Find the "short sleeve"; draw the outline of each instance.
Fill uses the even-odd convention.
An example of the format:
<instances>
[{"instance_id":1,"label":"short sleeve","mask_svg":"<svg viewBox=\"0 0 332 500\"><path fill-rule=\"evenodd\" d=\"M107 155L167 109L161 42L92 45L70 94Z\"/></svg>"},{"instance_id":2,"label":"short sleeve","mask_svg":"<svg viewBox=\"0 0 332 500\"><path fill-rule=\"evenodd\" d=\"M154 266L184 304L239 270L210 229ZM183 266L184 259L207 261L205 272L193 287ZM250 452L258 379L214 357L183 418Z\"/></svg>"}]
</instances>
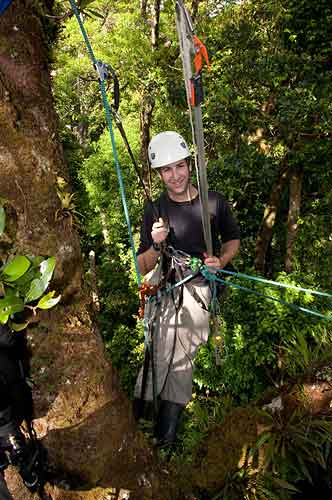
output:
<instances>
[{"instance_id":1,"label":"short sleeve","mask_svg":"<svg viewBox=\"0 0 332 500\"><path fill-rule=\"evenodd\" d=\"M220 234L221 240L225 244L227 241L240 239L240 230L238 225L229 205L221 194L218 198L217 211L217 229Z\"/></svg>"},{"instance_id":2,"label":"short sleeve","mask_svg":"<svg viewBox=\"0 0 332 500\"><path fill-rule=\"evenodd\" d=\"M145 208L144 213L143 220L140 231L140 244L137 252L137 256L143 253L151 247L153 241L152 240L151 233L153 222L153 208L151 202L148 202Z\"/></svg>"}]
</instances>

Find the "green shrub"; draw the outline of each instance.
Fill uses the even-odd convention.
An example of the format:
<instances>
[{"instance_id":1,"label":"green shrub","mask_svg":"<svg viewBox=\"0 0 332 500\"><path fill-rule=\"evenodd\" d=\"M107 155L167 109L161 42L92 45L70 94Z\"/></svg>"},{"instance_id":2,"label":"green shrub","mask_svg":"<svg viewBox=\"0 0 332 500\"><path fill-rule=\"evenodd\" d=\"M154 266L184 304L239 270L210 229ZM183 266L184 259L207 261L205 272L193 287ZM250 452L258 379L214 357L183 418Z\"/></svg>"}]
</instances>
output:
<instances>
[{"instance_id":1,"label":"green shrub","mask_svg":"<svg viewBox=\"0 0 332 500\"><path fill-rule=\"evenodd\" d=\"M195 382L201 388L207 388L213 391L230 392L238 401L245 402L257 396L271 385L279 385L281 377L285 375L280 369L280 350L291 342L297 339L300 332L304 339L320 338L323 329L330 329L330 323L320 319L292 309L280 303L243 291L232 289L228 294L223 306L223 324L221 334L224 340L224 347L220 366L216 366L213 345L211 341L206 346L202 347L196 360ZM260 283L250 284L232 280L237 283L248 287L266 295L308 308L315 308L319 306L321 311L330 314L325 304L315 301L312 295L291 289L282 289L270 288ZM306 286L297 274L296 279L290 275L281 274L276 278L281 282L304 287Z\"/></svg>"}]
</instances>

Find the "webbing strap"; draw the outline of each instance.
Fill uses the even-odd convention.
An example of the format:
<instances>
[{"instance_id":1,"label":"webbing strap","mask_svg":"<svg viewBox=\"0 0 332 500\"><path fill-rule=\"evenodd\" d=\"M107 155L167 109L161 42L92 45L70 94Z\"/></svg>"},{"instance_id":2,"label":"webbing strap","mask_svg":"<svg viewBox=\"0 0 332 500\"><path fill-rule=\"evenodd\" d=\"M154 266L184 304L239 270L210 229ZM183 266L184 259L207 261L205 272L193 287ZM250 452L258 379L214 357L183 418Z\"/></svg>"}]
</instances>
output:
<instances>
[{"instance_id":1,"label":"webbing strap","mask_svg":"<svg viewBox=\"0 0 332 500\"><path fill-rule=\"evenodd\" d=\"M191 94L192 90L191 85L193 77L192 66L192 58L195 53L195 48L193 40L194 33L191 18L182 0L177 0L176 5L176 25L180 48L180 52L183 65L183 70L185 82L187 102L189 113L193 143L195 147L195 164L199 195L203 231L207 252L211 256L213 252L210 218L208 207L208 187L206 171L202 115L201 104L192 106L191 101Z\"/></svg>"},{"instance_id":2,"label":"webbing strap","mask_svg":"<svg viewBox=\"0 0 332 500\"><path fill-rule=\"evenodd\" d=\"M136 280L139 287L141 284L141 279L137 259L135 247L127 204L124 184L119 161L115 139L112 126L112 115L106 92L106 89L104 81L99 75L98 80L102 97L102 100L105 111L106 119L111 139L113 155L114 159L116 172L120 191L123 208L127 225L132 254L136 273ZM98 63L96 59L86 31L75 2L74 0L69 0L70 3L80 28L88 52L95 69L98 69Z\"/></svg>"}]
</instances>

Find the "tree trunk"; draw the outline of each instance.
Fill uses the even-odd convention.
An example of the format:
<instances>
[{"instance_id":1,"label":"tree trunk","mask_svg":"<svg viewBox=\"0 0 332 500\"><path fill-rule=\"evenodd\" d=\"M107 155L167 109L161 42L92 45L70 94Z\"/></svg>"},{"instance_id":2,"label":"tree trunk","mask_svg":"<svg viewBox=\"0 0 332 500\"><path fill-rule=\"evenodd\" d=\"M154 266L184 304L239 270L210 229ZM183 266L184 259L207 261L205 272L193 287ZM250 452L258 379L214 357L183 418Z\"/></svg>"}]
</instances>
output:
<instances>
[{"instance_id":1,"label":"tree trunk","mask_svg":"<svg viewBox=\"0 0 332 500\"><path fill-rule=\"evenodd\" d=\"M152 49L155 50L157 49L159 41L159 32L160 10L160 5L161 1L159 0L154 0L153 2L152 9L152 13L153 15L152 20L151 41Z\"/></svg>"},{"instance_id":2,"label":"tree trunk","mask_svg":"<svg viewBox=\"0 0 332 500\"><path fill-rule=\"evenodd\" d=\"M129 488L134 493L133 498L167 498L167 494L151 493L153 466L151 454L134 428L129 403L122 393L112 368L105 357L102 341L90 317L91 300L82 280L82 262L78 235L66 213L62 211L56 192L56 176L67 177L62 150L57 135L57 121L53 105L49 78L46 39L42 9L46 9L44 1L40 4L16 0L0 17L0 197L6 200L12 230L12 242L6 250L6 255L17 254L56 256L57 264L53 287L62 294L62 302L53 310L42 312L37 325L27 332L32 339L32 372L35 384L34 395L36 416L35 427L49 451L49 460L57 470L61 470L60 480L66 477L71 487L87 490L98 482L100 486L99 496L91 497L88 492L72 493L71 498L102 498L108 486ZM15 500L32 498L13 473L7 477ZM57 487L49 488L57 497L63 499L69 494ZM139 486L139 478L144 474L149 486Z\"/></svg>"},{"instance_id":3,"label":"tree trunk","mask_svg":"<svg viewBox=\"0 0 332 500\"><path fill-rule=\"evenodd\" d=\"M289 201L288 219L287 244L285 263L285 268L287 273L292 272L293 268L293 258L292 260L294 243L295 243L298 232L298 219L300 214L301 198L302 189L303 171L304 170L294 169L290 176Z\"/></svg>"},{"instance_id":4,"label":"tree trunk","mask_svg":"<svg viewBox=\"0 0 332 500\"><path fill-rule=\"evenodd\" d=\"M150 131L152 115L154 109L155 103L154 98L150 95L146 94L143 98L142 103L142 108L140 116L140 142L141 146L140 153L140 158L143 170L142 173L143 180L151 195L151 175L150 166L148 158L148 146L150 139Z\"/></svg>"},{"instance_id":5,"label":"tree trunk","mask_svg":"<svg viewBox=\"0 0 332 500\"><path fill-rule=\"evenodd\" d=\"M199 4L202 1L200 0L192 0L191 15L191 17L194 24L197 16Z\"/></svg>"},{"instance_id":6,"label":"tree trunk","mask_svg":"<svg viewBox=\"0 0 332 500\"><path fill-rule=\"evenodd\" d=\"M274 186L273 186L269 201L265 207L263 219L260 230L257 237L256 244L255 259L254 264L257 271L264 274L266 270L266 254L272 237L274 224L275 222L281 194L288 177L288 164L286 159L286 163L281 170Z\"/></svg>"},{"instance_id":7,"label":"tree trunk","mask_svg":"<svg viewBox=\"0 0 332 500\"><path fill-rule=\"evenodd\" d=\"M147 18L147 6L148 0L141 0L140 3L141 16L145 19Z\"/></svg>"}]
</instances>

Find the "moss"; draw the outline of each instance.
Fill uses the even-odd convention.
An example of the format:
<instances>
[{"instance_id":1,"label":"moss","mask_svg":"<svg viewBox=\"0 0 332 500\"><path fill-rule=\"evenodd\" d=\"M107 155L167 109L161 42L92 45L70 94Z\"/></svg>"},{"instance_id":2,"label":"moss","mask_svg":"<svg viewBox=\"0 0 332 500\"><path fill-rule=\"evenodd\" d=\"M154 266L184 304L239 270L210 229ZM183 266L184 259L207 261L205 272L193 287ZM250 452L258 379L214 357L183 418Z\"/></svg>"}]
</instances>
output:
<instances>
[{"instance_id":1,"label":"moss","mask_svg":"<svg viewBox=\"0 0 332 500\"><path fill-rule=\"evenodd\" d=\"M257 417L251 408L240 408L231 413L225 420L223 424L216 427L211 432L203 448L199 449L196 456L195 461L197 465L195 471L192 475L196 487L212 492L219 490L223 485L228 474L234 471L244 463L249 448L257 441L257 428L259 424Z\"/></svg>"}]
</instances>

